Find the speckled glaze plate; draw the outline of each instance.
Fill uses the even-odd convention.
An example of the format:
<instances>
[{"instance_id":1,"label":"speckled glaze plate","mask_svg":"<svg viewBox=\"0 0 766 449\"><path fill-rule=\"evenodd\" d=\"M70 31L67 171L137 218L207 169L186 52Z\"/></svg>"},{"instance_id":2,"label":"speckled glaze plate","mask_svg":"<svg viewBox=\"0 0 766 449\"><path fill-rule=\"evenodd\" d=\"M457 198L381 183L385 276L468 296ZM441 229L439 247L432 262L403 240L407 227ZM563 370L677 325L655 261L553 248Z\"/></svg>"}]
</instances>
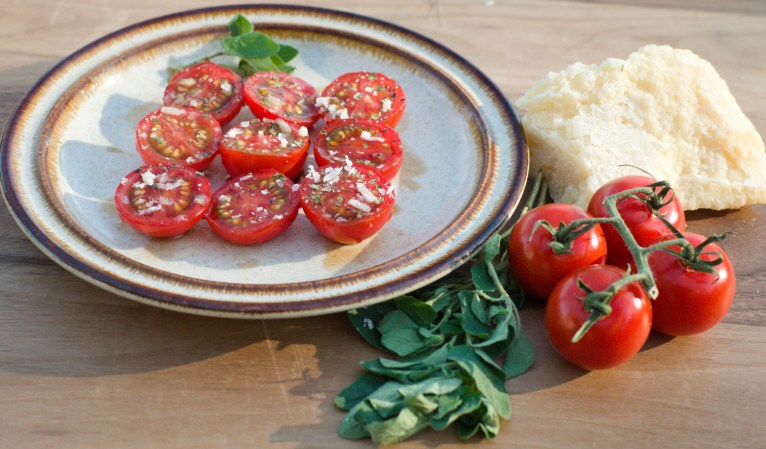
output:
<instances>
[{"instance_id":1,"label":"speckled glaze plate","mask_svg":"<svg viewBox=\"0 0 766 449\"><path fill-rule=\"evenodd\" d=\"M117 31L90 44L64 59L37 83L8 122L2 139L2 185L6 202L23 231L46 254L69 271L113 293L151 305L184 312L227 317L268 318L323 314L341 311L396 297L440 278L463 263L509 218L519 202L527 175L527 150L519 122L506 98L488 78L460 56L432 40L394 25L353 14L307 7L244 5L189 11L154 19ZM238 11L254 22L255 28L299 49L295 74L321 89L335 77L349 71L379 71L397 79L407 93L408 107L398 128L406 151L401 172L394 182L397 187L397 205L392 220L374 237L358 245L340 245L322 238L302 214L284 234L265 244L245 248L222 241L203 221L186 235L170 240L150 240L120 222L113 205L114 190L124 175L142 164L134 148L134 130L139 118L160 105L169 67L185 64L214 52L230 18ZM223 181L224 172L219 158L209 170L215 189ZM244 107L241 119L252 117Z\"/></svg>"}]
</instances>

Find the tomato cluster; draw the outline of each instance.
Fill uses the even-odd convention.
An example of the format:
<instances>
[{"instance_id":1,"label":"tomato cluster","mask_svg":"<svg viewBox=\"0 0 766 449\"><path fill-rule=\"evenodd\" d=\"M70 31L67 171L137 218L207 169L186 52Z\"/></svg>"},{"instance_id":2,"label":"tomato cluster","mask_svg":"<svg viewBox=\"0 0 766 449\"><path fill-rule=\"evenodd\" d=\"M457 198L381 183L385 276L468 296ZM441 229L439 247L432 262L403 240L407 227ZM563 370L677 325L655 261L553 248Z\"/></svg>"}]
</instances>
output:
<instances>
[{"instance_id":1,"label":"tomato cluster","mask_svg":"<svg viewBox=\"0 0 766 449\"><path fill-rule=\"evenodd\" d=\"M604 369L624 363L638 353L652 330L672 336L690 335L705 331L721 321L731 305L735 289L735 279L730 259L716 243L722 236L707 238L687 231L683 208L670 187L645 176L627 176L608 182L593 195L586 212L572 205L550 204L532 209L520 218L508 237L508 255L511 269L521 286L532 295L546 300L545 325L551 343L564 358L585 369Z\"/></svg>"},{"instance_id":2,"label":"tomato cluster","mask_svg":"<svg viewBox=\"0 0 766 449\"><path fill-rule=\"evenodd\" d=\"M171 77L164 93L162 106L144 117L136 127L136 147L145 165L123 178L115 193L115 203L120 217L133 228L151 237L173 237L183 234L204 218L221 237L236 244L262 243L279 235L295 220L301 208L320 234L341 243L355 243L371 237L391 218L394 205L394 190L390 183L400 169L403 151L399 135L394 129L405 109L406 98L400 84L383 74L370 72L354 72L339 76L318 95L314 87L300 78L281 72L257 72L244 80L234 72L211 62L204 62L181 70ZM204 171L219 155L230 178L213 193ZM252 119L229 125L245 104L252 113ZM319 168L310 167L301 180L314 134L313 153Z\"/></svg>"}]
</instances>

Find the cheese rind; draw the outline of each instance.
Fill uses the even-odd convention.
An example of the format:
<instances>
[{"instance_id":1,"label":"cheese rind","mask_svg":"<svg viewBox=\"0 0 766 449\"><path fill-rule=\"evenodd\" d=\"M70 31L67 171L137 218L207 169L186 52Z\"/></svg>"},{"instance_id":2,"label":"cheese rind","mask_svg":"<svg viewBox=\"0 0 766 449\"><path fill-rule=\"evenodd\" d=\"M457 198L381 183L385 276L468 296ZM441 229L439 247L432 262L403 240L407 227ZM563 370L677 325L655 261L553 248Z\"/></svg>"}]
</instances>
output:
<instances>
[{"instance_id":1,"label":"cheese rind","mask_svg":"<svg viewBox=\"0 0 766 449\"><path fill-rule=\"evenodd\" d=\"M602 185L612 179L644 170L656 178L669 181L685 209L732 209L755 203L766 203L766 152L762 138L738 106L727 85L710 63L690 51L649 44L623 60L610 58L598 65L576 63L557 73L550 73L526 92L515 104L524 112L522 120L529 145L532 173L542 172L554 200L585 208L594 192Z\"/></svg>"}]
</instances>

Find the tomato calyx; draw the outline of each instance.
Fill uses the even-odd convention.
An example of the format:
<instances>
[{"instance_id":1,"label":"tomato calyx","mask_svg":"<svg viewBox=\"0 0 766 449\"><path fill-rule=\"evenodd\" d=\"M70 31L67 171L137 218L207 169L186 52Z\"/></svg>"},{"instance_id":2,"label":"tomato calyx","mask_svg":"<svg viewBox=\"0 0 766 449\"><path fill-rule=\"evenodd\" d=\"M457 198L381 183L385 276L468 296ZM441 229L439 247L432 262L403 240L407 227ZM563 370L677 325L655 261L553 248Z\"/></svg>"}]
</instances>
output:
<instances>
[{"instance_id":1,"label":"tomato calyx","mask_svg":"<svg viewBox=\"0 0 766 449\"><path fill-rule=\"evenodd\" d=\"M544 220L540 220L536 222L531 232L529 240L531 241L537 229L541 227L549 232L552 236L552 240L549 245L554 254L559 256L567 254L572 254L571 248L573 243L577 238L586 234L598 224L605 223L614 223L615 219L611 218L588 218L584 219L575 220L568 224L561 221L556 229L548 222Z\"/></svg>"},{"instance_id":2,"label":"tomato calyx","mask_svg":"<svg viewBox=\"0 0 766 449\"><path fill-rule=\"evenodd\" d=\"M716 276L716 280L719 275L716 267L720 265L724 262L724 257L719 251L705 251L705 248L712 244L723 241L730 233L716 234L707 237L704 241L695 246L690 243L680 232L671 226L671 229L677 238L671 240L667 240L647 247L648 250L661 250L674 256L687 268L694 271L710 274ZM676 246L681 248L676 250L669 247Z\"/></svg>"},{"instance_id":3,"label":"tomato calyx","mask_svg":"<svg viewBox=\"0 0 766 449\"><path fill-rule=\"evenodd\" d=\"M663 217L659 210L673 202L675 197L674 192L668 181L658 181L644 187L638 188L636 194L627 195L620 200L630 197L635 198L645 204L651 209L653 214L659 217Z\"/></svg>"},{"instance_id":4,"label":"tomato calyx","mask_svg":"<svg viewBox=\"0 0 766 449\"><path fill-rule=\"evenodd\" d=\"M584 297L580 298L585 309L589 313L589 317L581 326L571 339L572 343L578 342L588 331L593 325L601 319L611 314L612 308L610 304L618 292L626 286L634 282L641 282L647 277L645 273L632 274L628 273L623 277L611 284L605 290L599 291L595 291L588 286L582 279L578 279L578 287L586 293Z\"/></svg>"}]
</instances>

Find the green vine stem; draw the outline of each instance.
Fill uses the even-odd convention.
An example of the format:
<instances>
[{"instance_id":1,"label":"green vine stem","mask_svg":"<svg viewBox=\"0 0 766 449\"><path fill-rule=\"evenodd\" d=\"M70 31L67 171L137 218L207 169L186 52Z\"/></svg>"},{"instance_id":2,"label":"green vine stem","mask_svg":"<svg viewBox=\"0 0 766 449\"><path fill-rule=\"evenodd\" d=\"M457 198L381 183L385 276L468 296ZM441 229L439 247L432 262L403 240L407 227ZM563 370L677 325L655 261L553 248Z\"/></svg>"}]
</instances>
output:
<instances>
[{"instance_id":1,"label":"green vine stem","mask_svg":"<svg viewBox=\"0 0 766 449\"><path fill-rule=\"evenodd\" d=\"M565 227L558 229L562 233L572 233L588 224L603 223L611 224L620 236L633 257L636 267L636 273L629 273L603 291L595 292L582 282L577 283L586 294L582 299L583 305L590 315L572 338L572 342L578 342L597 321L611 313L610 303L619 290L633 282L640 282L651 299L656 299L659 294L648 260L649 254L658 250L666 250L673 245L682 248L677 252L669 251L690 264L697 263L702 265L701 271L714 270L711 265L716 261L702 261L698 258L702 253L702 248L710 241L717 241L718 235L707 240L696 248L683 237L681 233L659 214L659 207L665 204L660 200L671 190L668 182L662 181L647 186L630 189L606 197L604 201L609 217L575 220ZM644 201L673 233L678 238L662 241L643 248L638 243L621 217L616 204L621 200L632 196ZM655 191L658 187L662 188L659 194ZM648 202L645 198L654 198Z\"/></svg>"}]
</instances>

